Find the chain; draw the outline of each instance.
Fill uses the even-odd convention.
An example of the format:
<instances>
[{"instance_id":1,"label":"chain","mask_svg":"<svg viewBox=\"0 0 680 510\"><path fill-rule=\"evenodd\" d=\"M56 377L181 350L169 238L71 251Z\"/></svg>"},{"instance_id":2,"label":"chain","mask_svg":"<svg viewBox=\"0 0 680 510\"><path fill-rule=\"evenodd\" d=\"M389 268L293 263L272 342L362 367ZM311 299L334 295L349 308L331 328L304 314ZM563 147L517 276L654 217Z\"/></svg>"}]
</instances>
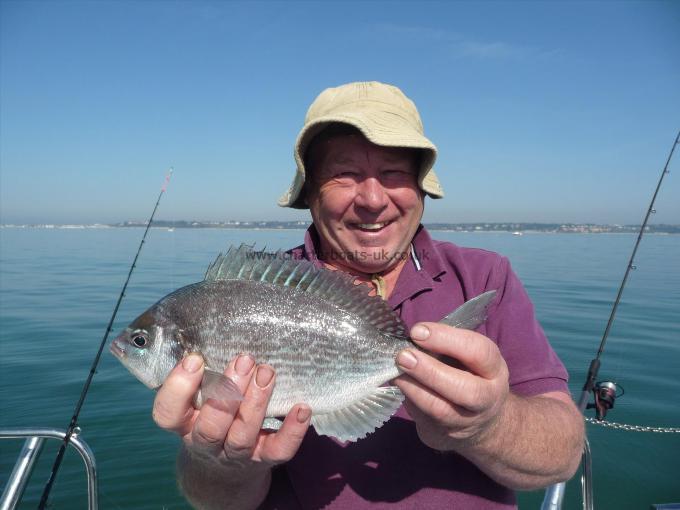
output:
<instances>
[{"instance_id":1,"label":"chain","mask_svg":"<svg viewBox=\"0 0 680 510\"><path fill-rule=\"evenodd\" d=\"M591 418L585 417L585 421L589 423L614 429L630 431L641 432L670 433L680 433L680 428L674 427L659 427L632 425L605 421L601 421Z\"/></svg>"}]
</instances>

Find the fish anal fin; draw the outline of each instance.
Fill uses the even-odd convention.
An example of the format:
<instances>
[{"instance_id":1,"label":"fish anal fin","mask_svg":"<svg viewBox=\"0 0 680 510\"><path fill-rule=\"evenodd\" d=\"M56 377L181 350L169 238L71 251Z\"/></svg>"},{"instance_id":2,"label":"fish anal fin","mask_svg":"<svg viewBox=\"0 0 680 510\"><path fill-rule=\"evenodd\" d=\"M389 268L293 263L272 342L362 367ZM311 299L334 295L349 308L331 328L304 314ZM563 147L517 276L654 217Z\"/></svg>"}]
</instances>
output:
<instances>
[{"instance_id":1,"label":"fish anal fin","mask_svg":"<svg viewBox=\"0 0 680 510\"><path fill-rule=\"evenodd\" d=\"M496 290L491 290L479 295L472 299L467 301L439 322L458 328L473 330L483 324L487 317L487 312L491 302L496 297Z\"/></svg>"},{"instance_id":2,"label":"fish anal fin","mask_svg":"<svg viewBox=\"0 0 680 510\"><path fill-rule=\"evenodd\" d=\"M341 441L356 441L379 428L397 411L403 401L404 397L400 390L395 386L376 387L371 393L356 401L348 406L329 413L320 414L312 416L311 422L318 434L335 437Z\"/></svg>"}]
</instances>

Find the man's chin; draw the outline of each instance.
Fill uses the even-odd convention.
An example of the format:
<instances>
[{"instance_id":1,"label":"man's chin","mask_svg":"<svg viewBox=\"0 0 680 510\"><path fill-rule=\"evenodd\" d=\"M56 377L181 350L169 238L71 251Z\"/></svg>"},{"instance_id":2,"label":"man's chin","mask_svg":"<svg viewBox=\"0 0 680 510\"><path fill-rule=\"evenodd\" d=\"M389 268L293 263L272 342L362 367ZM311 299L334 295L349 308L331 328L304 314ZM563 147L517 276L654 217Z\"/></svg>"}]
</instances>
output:
<instances>
[{"instance_id":1,"label":"man's chin","mask_svg":"<svg viewBox=\"0 0 680 510\"><path fill-rule=\"evenodd\" d=\"M397 266L404 258L408 258L408 253L403 253L392 251L379 247L364 247L354 253L343 263L355 270L369 274L382 273L390 270Z\"/></svg>"}]
</instances>

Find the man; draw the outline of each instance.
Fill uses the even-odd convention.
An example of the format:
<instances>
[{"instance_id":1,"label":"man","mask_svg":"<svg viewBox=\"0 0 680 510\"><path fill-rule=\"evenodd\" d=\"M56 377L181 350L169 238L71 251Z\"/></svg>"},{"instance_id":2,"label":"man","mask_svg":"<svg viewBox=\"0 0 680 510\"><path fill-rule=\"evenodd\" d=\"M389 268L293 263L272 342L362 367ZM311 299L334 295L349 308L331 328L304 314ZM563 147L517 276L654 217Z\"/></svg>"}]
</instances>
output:
<instances>
[{"instance_id":1,"label":"man","mask_svg":"<svg viewBox=\"0 0 680 510\"><path fill-rule=\"evenodd\" d=\"M277 433L260 429L275 380L274 370L245 354L232 361L224 372L243 390L245 400L218 407L206 403L199 412L190 404L202 378L202 359L190 354L170 375L158 393L153 414L158 425L181 435L184 443L178 459L178 480L188 500L198 508L410 508L515 508L514 489L534 489L571 477L578 464L583 441L583 422L567 391L566 372L547 342L526 293L504 258L492 253L434 241L420 224L426 195L437 199L444 195L433 169L437 148L424 136L416 106L395 87L374 82L350 84L324 91L311 106L295 148L297 171L292 185L279 203L284 206L310 209L313 221L303 245L291 251L293 256L351 274L386 299L410 329L411 338L421 349L405 349L395 360L403 372L394 382L406 396L405 406L383 426L363 440L345 445L309 429L311 410L304 402L294 405ZM485 324L475 332L452 328L436 322L465 301L491 288L498 292Z\"/></svg>"}]
</instances>

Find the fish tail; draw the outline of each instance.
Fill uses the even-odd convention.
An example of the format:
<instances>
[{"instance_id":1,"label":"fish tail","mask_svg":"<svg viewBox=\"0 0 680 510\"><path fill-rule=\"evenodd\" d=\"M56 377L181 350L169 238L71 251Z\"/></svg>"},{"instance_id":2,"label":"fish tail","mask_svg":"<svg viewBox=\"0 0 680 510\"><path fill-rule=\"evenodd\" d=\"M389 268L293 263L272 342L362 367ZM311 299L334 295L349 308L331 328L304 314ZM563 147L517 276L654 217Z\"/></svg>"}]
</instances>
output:
<instances>
[{"instance_id":1,"label":"fish tail","mask_svg":"<svg viewBox=\"0 0 680 510\"><path fill-rule=\"evenodd\" d=\"M487 313L491 302L495 297L497 292L494 290L490 290L466 302L440 321L442 323L458 328L473 330L483 324L487 317Z\"/></svg>"}]
</instances>

